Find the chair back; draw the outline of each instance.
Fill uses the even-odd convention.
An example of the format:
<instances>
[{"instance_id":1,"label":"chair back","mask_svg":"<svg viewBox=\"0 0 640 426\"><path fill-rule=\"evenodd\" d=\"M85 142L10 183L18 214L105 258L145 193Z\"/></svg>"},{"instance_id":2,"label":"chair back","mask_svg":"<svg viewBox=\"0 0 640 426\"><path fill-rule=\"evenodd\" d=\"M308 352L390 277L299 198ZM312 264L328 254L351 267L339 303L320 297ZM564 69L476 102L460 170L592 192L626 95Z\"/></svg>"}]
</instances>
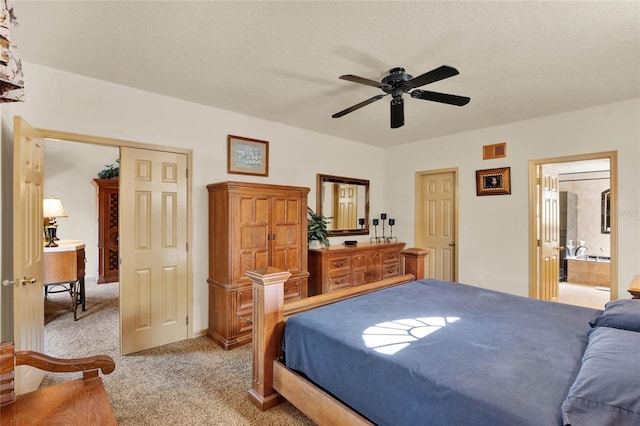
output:
<instances>
[{"instance_id":1,"label":"chair back","mask_svg":"<svg viewBox=\"0 0 640 426\"><path fill-rule=\"evenodd\" d=\"M15 370L15 351L14 342L6 342L0 344L0 406L14 402L16 398L15 391L14 368Z\"/></svg>"}]
</instances>

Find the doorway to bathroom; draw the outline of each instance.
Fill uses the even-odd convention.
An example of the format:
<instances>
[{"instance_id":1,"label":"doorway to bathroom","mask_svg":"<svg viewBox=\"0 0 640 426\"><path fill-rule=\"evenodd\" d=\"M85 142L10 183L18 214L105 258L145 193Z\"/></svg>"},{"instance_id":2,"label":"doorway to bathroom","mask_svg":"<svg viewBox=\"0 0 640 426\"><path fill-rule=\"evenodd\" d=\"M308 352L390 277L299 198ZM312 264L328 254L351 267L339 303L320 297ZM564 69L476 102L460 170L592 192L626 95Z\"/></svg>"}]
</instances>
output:
<instances>
[{"instance_id":1,"label":"doorway to bathroom","mask_svg":"<svg viewBox=\"0 0 640 426\"><path fill-rule=\"evenodd\" d=\"M617 195L617 157L615 152L591 154L535 160L530 161L530 297L602 309L606 301L617 298L617 219L611 212L615 210Z\"/></svg>"}]
</instances>

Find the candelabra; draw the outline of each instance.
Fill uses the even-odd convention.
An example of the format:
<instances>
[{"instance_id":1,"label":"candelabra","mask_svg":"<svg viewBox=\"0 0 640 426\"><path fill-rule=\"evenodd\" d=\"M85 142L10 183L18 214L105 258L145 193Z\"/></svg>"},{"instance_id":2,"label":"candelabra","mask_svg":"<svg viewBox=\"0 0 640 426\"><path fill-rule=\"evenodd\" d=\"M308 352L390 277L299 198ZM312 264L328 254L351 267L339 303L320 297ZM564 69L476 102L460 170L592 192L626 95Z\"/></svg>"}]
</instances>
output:
<instances>
[{"instance_id":1,"label":"candelabra","mask_svg":"<svg viewBox=\"0 0 640 426\"><path fill-rule=\"evenodd\" d=\"M379 219L375 218L372 222L374 227L374 237L371 237L370 240L373 243L386 243L397 242L397 238L393 236L392 228L395 224L395 219L389 218L390 236L387 237L385 234L385 222L387 219L387 213L380 213L380 220L382 220L382 235L380 238L377 234L377 227L379 224Z\"/></svg>"}]
</instances>

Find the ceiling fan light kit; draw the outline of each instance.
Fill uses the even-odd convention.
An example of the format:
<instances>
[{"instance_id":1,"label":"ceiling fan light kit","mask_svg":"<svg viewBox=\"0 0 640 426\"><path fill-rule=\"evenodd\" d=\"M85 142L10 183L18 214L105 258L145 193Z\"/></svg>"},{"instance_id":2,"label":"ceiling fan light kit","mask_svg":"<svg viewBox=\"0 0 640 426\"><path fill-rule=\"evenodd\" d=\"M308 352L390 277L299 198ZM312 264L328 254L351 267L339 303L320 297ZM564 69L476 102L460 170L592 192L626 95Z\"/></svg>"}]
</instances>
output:
<instances>
[{"instance_id":1,"label":"ceiling fan light kit","mask_svg":"<svg viewBox=\"0 0 640 426\"><path fill-rule=\"evenodd\" d=\"M338 77L344 80L379 88L386 94L375 96L332 115L333 118L338 118L381 99L389 94L393 97L390 103L390 118L391 128L398 128L404 126L404 101L402 97L403 93L408 93L413 98L460 106L466 105L470 101L469 97L448 94L417 89L416 88L460 74L455 68L444 65L416 77L406 73L404 68L400 67L392 68L387 76L380 82L349 74Z\"/></svg>"}]
</instances>

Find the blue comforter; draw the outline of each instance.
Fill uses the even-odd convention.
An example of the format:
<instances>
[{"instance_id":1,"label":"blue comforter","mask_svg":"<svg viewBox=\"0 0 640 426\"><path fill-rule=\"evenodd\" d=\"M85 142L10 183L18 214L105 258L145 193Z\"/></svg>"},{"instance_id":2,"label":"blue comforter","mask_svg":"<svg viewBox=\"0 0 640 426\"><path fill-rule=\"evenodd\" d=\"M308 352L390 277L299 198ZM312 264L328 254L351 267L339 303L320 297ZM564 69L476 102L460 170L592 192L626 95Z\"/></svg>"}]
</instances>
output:
<instances>
[{"instance_id":1,"label":"blue comforter","mask_svg":"<svg viewBox=\"0 0 640 426\"><path fill-rule=\"evenodd\" d=\"M381 425L486 425L533 426L562 425L561 406L577 374L588 340L589 321L600 311L516 296L465 285L432 280L422 280L330 305L289 318L285 329L284 348L286 366L300 372L375 423Z\"/></svg>"}]
</instances>

